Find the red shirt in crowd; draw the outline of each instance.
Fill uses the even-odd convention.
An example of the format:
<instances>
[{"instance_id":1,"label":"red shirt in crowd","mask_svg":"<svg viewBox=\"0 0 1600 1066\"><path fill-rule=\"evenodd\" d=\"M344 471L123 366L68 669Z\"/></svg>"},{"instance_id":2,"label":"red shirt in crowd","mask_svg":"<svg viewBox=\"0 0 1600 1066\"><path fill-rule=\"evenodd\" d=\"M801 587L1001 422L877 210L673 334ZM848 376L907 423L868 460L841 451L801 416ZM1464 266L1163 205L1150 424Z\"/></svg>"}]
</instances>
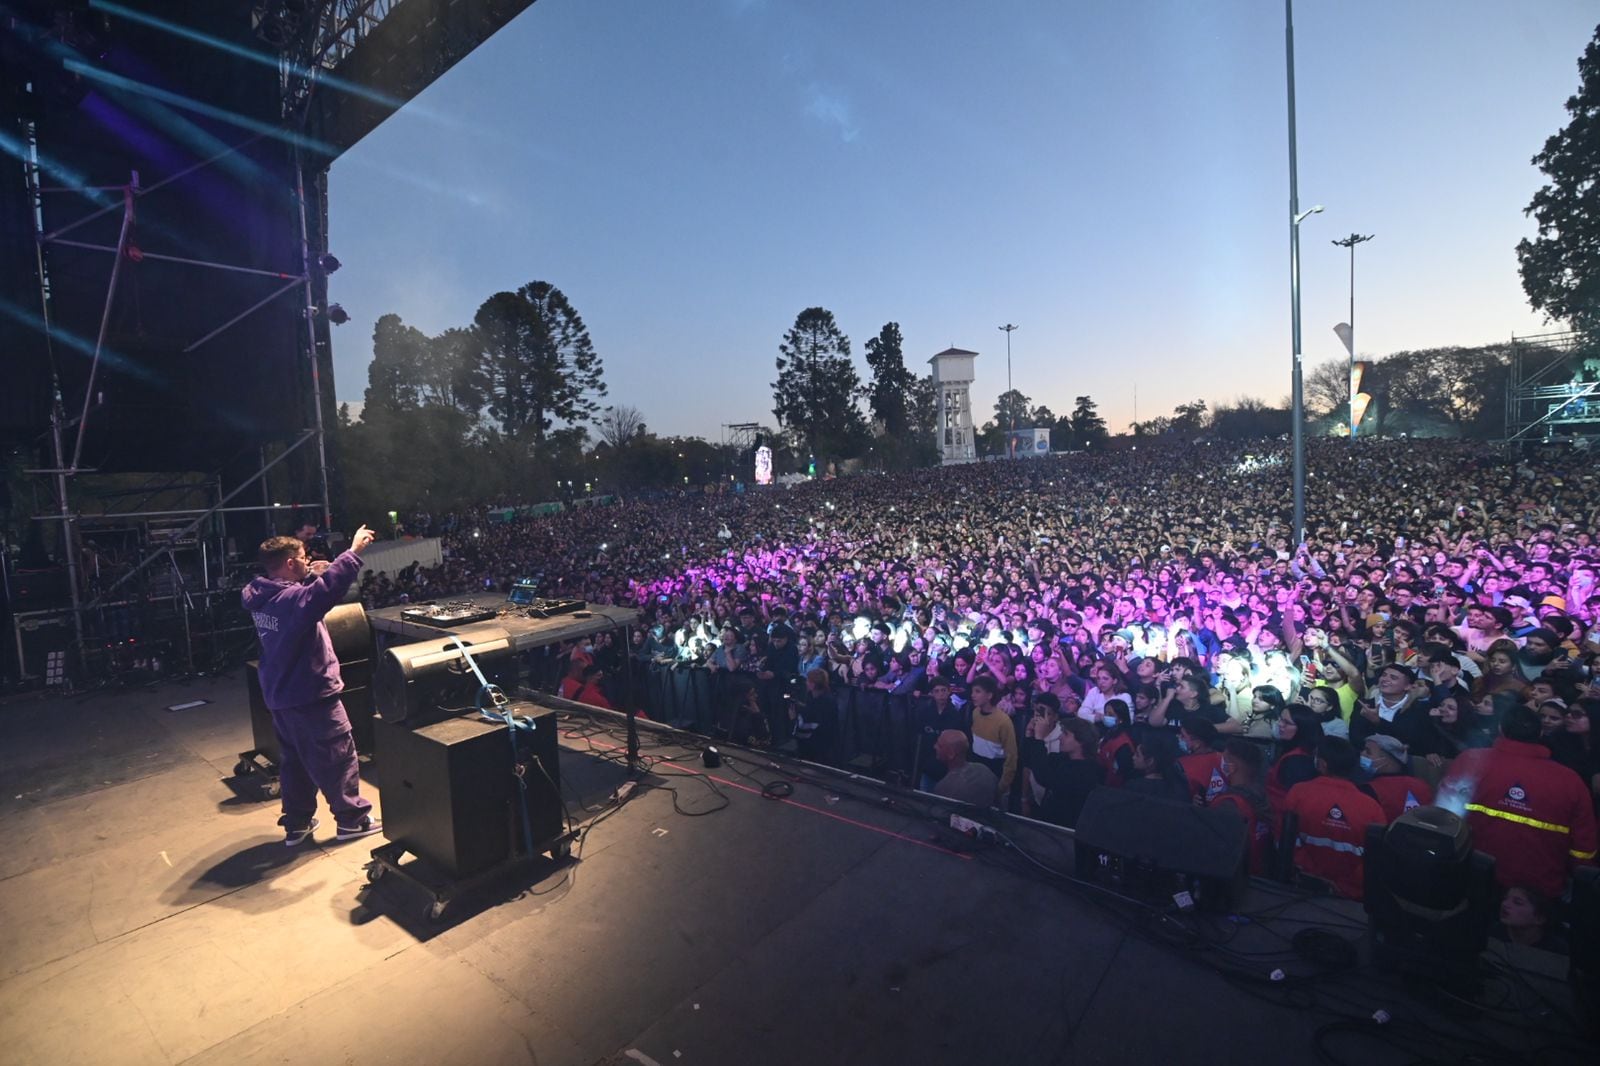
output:
<instances>
[{"instance_id":1,"label":"red shirt in crowd","mask_svg":"<svg viewBox=\"0 0 1600 1066\"><path fill-rule=\"evenodd\" d=\"M1290 790L1284 803L1284 813L1294 813L1298 819L1295 855L1295 865L1305 873L1330 882L1340 895L1359 900L1364 896L1364 861L1365 835L1367 826L1388 824L1384 811L1376 800L1360 790L1354 782L1340 777L1322 776L1296 785Z\"/></svg>"},{"instance_id":2,"label":"red shirt in crowd","mask_svg":"<svg viewBox=\"0 0 1600 1066\"><path fill-rule=\"evenodd\" d=\"M1456 758L1440 788L1442 804L1456 811L1462 802L1475 847L1496 858L1496 878L1502 887L1525 886L1553 899L1564 894L1570 866L1594 863L1597 844L1596 820L1589 788L1574 770L1553 761L1549 749L1543 745L1499 737L1489 749L1467 749Z\"/></svg>"}]
</instances>

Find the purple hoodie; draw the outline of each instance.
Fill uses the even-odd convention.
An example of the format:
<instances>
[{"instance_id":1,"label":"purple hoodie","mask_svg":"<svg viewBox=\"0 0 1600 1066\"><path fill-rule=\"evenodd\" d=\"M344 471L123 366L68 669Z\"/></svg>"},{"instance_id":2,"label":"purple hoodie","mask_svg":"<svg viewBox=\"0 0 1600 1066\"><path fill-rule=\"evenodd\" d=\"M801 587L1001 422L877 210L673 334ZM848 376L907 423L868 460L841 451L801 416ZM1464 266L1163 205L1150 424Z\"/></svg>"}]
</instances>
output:
<instances>
[{"instance_id":1,"label":"purple hoodie","mask_svg":"<svg viewBox=\"0 0 1600 1066\"><path fill-rule=\"evenodd\" d=\"M305 705L342 692L343 686L338 663L323 617L342 600L362 568L362 559L349 550L336 557L322 575L299 583L258 576L242 592L242 604L251 615L261 643L259 678L265 702L270 710L283 710Z\"/></svg>"}]
</instances>

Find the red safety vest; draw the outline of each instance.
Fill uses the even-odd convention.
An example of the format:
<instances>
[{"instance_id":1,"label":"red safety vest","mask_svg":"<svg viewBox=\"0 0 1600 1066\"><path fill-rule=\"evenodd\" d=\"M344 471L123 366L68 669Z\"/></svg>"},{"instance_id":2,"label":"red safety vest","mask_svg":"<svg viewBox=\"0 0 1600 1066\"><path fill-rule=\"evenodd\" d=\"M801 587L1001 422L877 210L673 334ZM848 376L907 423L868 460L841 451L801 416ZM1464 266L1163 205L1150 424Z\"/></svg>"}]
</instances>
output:
<instances>
[{"instance_id":1,"label":"red safety vest","mask_svg":"<svg viewBox=\"0 0 1600 1066\"><path fill-rule=\"evenodd\" d=\"M1119 787L1124 783L1117 771L1116 752L1133 747L1133 739L1124 731L1107 738L1098 749L1098 759L1104 771L1106 784L1113 787Z\"/></svg>"},{"instance_id":2,"label":"red safety vest","mask_svg":"<svg viewBox=\"0 0 1600 1066\"><path fill-rule=\"evenodd\" d=\"M1270 768L1266 777L1265 785L1269 806L1275 815L1281 813L1290 788L1283 784L1281 778L1282 768L1287 759L1298 757L1308 757L1308 753L1300 749L1291 749L1276 760Z\"/></svg>"},{"instance_id":3,"label":"red safety vest","mask_svg":"<svg viewBox=\"0 0 1600 1066\"><path fill-rule=\"evenodd\" d=\"M1192 795L1197 798L1208 801L1227 789L1227 784L1221 773L1222 754L1218 751L1181 756L1178 761L1188 780Z\"/></svg>"},{"instance_id":4,"label":"red safety vest","mask_svg":"<svg viewBox=\"0 0 1600 1066\"><path fill-rule=\"evenodd\" d=\"M1388 820L1392 822L1406 811L1419 806L1431 805L1434 801L1434 790L1429 784L1413 776L1400 774L1374 776L1367 784L1377 796Z\"/></svg>"},{"instance_id":5,"label":"red safety vest","mask_svg":"<svg viewBox=\"0 0 1600 1066\"><path fill-rule=\"evenodd\" d=\"M1208 805L1219 808L1230 807L1237 811L1245 821L1249 873L1257 876L1265 874L1267 849L1272 837L1270 821L1245 794L1230 790L1219 793Z\"/></svg>"},{"instance_id":6,"label":"red safety vest","mask_svg":"<svg viewBox=\"0 0 1600 1066\"><path fill-rule=\"evenodd\" d=\"M1439 791L1439 805L1466 815L1475 847L1495 857L1497 882L1504 887L1526 886L1552 899L1564 894L1570 866L1594 863L1597 844L1596 820L1589 788L1576 772L1552 760L1550 751L1543 744L1522 742L1499 737L1490 749L1469 749L1456 757Z\"/></svg>"},{"instance_id":7,"label":"red safety vest","mask_svg":"<svg viewBox=\"0 0 1600 1066\"><path fill-rule=\"evenodd\" d=\"M1358 901L1364 897L1364 857L1365 835L1367 826L1388 824L1383 809L1378 802L1358 789L1354 782L1339 777L1323 776L1295 785L1289 792L1284 805L1285 813L1294 813L1298 819L1294 864L1304 872L1332 883L1338 893Z\"/></svg>"}]
</instances>

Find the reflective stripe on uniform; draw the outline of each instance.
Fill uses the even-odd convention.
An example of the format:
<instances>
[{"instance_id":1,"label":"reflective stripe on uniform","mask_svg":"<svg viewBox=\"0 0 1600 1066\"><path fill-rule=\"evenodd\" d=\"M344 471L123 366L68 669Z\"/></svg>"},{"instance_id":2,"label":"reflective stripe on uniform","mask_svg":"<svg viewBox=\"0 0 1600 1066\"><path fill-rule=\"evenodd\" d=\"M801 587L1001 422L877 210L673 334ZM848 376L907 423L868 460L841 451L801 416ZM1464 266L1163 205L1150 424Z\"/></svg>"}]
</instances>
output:
<instances>
[{"instance_id":1,"label":"reflective stripe on uniform","mask_svg":"<svg viewBox=\"0 0 1600 1066\"><path fill-rule=\"evenodd\" d=\"M1543 830L1563 834L1570 834L1570 827L1554 823L1547 822L1474 803L1467 803L1466 810L1483 814L1487 816L1501 819Z\"/></svg>"},{"instance_id":2,"label":"reflective stripe on uniform","mask_svg":"<svg viewBox=\"0 0 1600 1066\"><path fill-rule=\"evenodd\" d=\"M1304 845L1308 844L1360 856L1364 856L1364 847L1351 843L1302 833L1297 836L1297 843Z\"/></svg>"},{"instance_id":3,"label":"reflective stripe on uniform","mask_svg":"<svg viewBox=\"0 0 1600 1066\"><path fill-rule=\"evenodd\" d=\"M1588 851L1586 852L1574 850L1569 850L1569 856L1575 859L1582 860L1587 860L1594 859L1596 855L1596 851Z\"/></svg>"}]
</instances>

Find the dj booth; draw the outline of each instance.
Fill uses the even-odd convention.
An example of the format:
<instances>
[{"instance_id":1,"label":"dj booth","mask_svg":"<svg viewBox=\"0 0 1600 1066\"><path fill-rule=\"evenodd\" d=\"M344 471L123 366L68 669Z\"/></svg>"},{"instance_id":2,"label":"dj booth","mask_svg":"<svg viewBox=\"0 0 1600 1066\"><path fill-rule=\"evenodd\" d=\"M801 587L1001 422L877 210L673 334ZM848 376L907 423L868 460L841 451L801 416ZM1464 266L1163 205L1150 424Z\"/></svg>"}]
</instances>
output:
<instances>
[{"instance_id":1,"label":"dj booth","mask_svg":"<svg viewBox=\"0 0 1600 1066\"><path fill-rule=\"evenodd\" d=\"M639 617L635 610L573 601L485 595L366 611L348 604L329 614L329 625L347 685L347 704L359 753L372 759L388 843L373 850L369 881L391 872L421 887L431 898L430 915L437 920L453 897L541 853L564 857L571 839L561 796L555 710L526 688L527 665L534 652L586 637L615 632L626 668L629 631ZM242 753L240 767L275 774L278 750L270 715L252 684L252 725L258 751Z\"/></svg>"}]
</instances>

